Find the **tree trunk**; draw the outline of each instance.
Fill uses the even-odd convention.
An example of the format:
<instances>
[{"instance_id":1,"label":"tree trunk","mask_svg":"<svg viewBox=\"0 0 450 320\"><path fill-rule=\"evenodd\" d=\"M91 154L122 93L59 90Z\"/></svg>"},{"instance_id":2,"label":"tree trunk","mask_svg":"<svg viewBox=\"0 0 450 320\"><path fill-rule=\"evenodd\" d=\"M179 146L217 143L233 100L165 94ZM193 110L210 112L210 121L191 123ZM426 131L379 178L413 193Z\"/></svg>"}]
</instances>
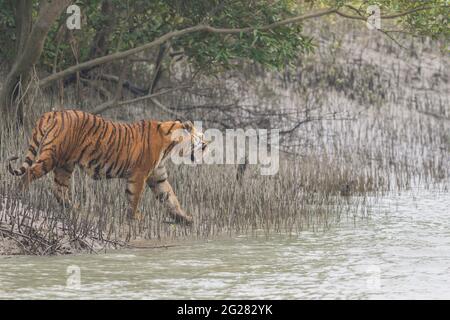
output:
<instances>
[{"instance_id":1,"label":"tree trunk","mask_svg":"<svg viewBox=\"0 0 450 320\"><path fill-rule=\"evenodd\" d=\"M108 40L110 36L114 29L115 18L114 13L115 12L114 7L112 0L103 0L101 4L101 11L103 22L101 27L97 28L96 32L89 49L89 54L87 58L88 61L98 57L106 55L108 51ZM58 83L64 86L67 86L78 80L79 76L80 75L88 79L90 71L99 66L95 66L95 67L83 69L75 74L73 74Z\"/></svg>"},{"instance_id":2,"label":"tree trunk","mask_svg":"<svg viewBox=\"0 0 450 320\"><path fill-rule=\"evenodd\" d=\"M33 1L19 0L16 4L16 20L18 17L18 33L20 36L17 46L18 51L14 62L10 71L5 80L4 86L0 94L0 108L1 112L7 121L14 120L22 121L23 117L23 109L19 107L17 116L14 116L14 101L21 100L19 89L19 84L26 84L27 86L33 66L37 63L41 55L46 37L53 23L60 15L63 10L67 7L71 0L62 0L42 1L37 18L31 29L31 33L27 27L29 22L31 27L31 21L26 21L28 17L28 12L31 8L26 7ZM26 12L19 12L22 7Z\"/></svg>"},{"instance_id":3,"label":"tree trunk","mask_svg":"<svg viewBox=\"0 0 450 320\"><path fill-rule=\"evenodd\" d=\"M15 4L15 14L16 36L16 57L22 53L29 35L32 28L32 10L33 0L18 0Z\"/></svg>"},{"instance_id":4,"label":"tree trunk","mask_svg":"<svg viewBox=\"0 0 450 320\"><path fill-rule=\"evenodd\" d=\"M103 23L102 28L98 29L95 35L90 48L89 59L92 59L97 57L106 55L108 47L107 48L108 42L108 38L113 30L115 20L114 19L114 15L113 6L111 0L103 0L101 8L102 18L106 19L105 20L104 25Z\"/></svg>"},{"instance_id":5,"label":"tree trunk","mask_svg":"<svg viewBox=\"0 0 450 320\"><path fill-rule=\"evenodd\" d=\"M15 14L16 36L16 41L15 56L17 57L23 54L30 32L32 29L32 8L33 4L32 0L18 0L15 4ZM30 78L29 74L22 74L20 78L20 84L17 88L13 87L11 94L12 101L16 97L20 96L21 92L20 88L25 88L28 86ZM17 105L17 112L16 112L18 120L21 124L23 121L23 106L25 102L22 98L21 100Z\"/></svg>"}]
</instances>

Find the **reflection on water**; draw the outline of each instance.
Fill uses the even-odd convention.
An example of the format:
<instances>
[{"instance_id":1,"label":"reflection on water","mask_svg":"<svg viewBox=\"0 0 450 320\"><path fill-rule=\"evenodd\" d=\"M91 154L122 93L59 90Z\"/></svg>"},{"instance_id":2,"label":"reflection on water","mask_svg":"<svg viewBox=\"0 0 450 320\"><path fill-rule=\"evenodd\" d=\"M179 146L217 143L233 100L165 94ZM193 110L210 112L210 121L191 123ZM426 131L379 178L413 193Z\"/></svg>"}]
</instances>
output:
<instances>
[{"instance_id":1,"label":"reflection on water","mask_svg":"<svg viewBox=\"0 0 450 320\"><path fill-rule=\"evenodd\" d=\"M295 236L276 235L270 238L241 236L230 239L195 242L167 249L123 251L109 254L50 257L0 257L0 298L107 298L162 299L243 298L255 299L268 298L276 299L365 298L450 298L450 194L436 191L418 190L381 199L368 218L345 218L336 226L321 232L305 231ZM78 287L77 282L78 271L80 282Z\"/></svg>"}]
</instances>

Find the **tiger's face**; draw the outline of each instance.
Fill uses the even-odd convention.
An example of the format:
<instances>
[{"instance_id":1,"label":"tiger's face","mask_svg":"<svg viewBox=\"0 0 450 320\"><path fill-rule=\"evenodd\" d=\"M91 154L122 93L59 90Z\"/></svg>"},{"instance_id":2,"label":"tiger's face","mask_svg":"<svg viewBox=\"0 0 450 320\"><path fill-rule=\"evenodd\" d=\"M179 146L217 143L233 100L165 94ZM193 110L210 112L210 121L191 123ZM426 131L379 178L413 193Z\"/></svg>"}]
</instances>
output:
<instances>
[{"instance_id":1,"label":"tiger's face","mask_svg":"<svg viewBox=\"0 0 450 320\"><path fill-rule=\"evenodd\" d=\"M169 121L167 122L163 122L159 124L159 129L168 146L163 155L162 160L166 160L171 155L175 154L182 159L187 157L193 162L201 158L206 151L208 143L204 138L204 134L199 130L189 121L182 122L180 121Z\"/></svg>"}]
</instances>

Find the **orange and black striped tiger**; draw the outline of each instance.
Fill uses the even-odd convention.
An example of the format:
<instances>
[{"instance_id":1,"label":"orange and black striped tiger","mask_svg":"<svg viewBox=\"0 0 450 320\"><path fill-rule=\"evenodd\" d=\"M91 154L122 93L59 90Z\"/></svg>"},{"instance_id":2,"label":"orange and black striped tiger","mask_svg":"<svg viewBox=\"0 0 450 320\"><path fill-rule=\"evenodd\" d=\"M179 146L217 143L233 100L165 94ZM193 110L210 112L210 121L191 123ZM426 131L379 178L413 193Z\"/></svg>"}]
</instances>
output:
<instances>
[{"instance_id":1,"label":"orange and black striped tiger","mask_svg":"<svg viewBox=\"0 0 450 320\"><path fill-rule=\"evenodd\" d=\"M8 169L11 174L22 177L21 185L25 191L31 182L53 171L54 175L54 192L58 201L63 204L70 203L70 180L76 164L85 170L93 179L110 178L122 178L127 179L126 195L130 203L129 216L137 219L141 217L137 209L141 195L146 184L152 189L158 199L167 205L170 213L176 222L192 223L192 216L185 213L181 208L177 198L167 180L167 174L164 164L172 153L176 152L185 157L187 149L192 159L197 152L203 152L206 147L202 133L197 131L191 122L172 121L162 122L144 120L133 123L122 123L110 121L99 116L76 110L65 110L45 113L39 119L33 130L25 160L20 169L13 169L10 163L19 157L8 158ZM177 131L182 133L177 136L173 133Z\"/></svg>"}]
</instances>

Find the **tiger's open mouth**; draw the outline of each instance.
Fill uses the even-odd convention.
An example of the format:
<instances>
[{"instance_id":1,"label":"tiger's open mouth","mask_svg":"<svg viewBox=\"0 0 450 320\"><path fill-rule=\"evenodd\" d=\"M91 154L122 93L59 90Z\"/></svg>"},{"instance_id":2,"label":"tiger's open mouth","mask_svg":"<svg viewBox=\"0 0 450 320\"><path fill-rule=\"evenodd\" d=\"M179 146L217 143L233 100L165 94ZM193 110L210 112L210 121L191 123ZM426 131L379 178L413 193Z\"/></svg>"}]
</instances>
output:
<instances>
[{"instance_id":1,"label":"tiger's open mouth","mask_svg":"<svg viewBox=\"0 0 450 320\"><path fill-rule=\"evenodd\" d=\"M203 156L207 149L209 142L203 139L203 134L197 131L193 131L189 132L186 129L185 133L185 137L183 141L179 146L177 154L180 158L185 158L190 159L191 163L197 163Z\"/></svg>"},{"instance_id":2,"label":"tiger's open mouth","mask_svg":"<svg viewBox=\"0 0 450 320\"><path fill-rule=\"evenodd\" d=\"M197 148L197 151L201 151L199 150L201 149L202 156L205 151L207 147L208 143L203 141L202 142L200 148ZM195 162L196 149L194 145L192 143L191 154L191 161L194 162Z\"/></svg>"},{"instance_id":3,"label":"tiger's open mouth","mask_svg":"<svg viewBox=\"0 0 450 320\"><path fill-rule=\"evenodd\" d=\"M204 138L196 135L192 135L191 138L191 146L190 159L193 164L196 160L197 156L203 156L204 153L207 147L208 143L208 142L202 139Z\"/></svg>"}]
</instances>

